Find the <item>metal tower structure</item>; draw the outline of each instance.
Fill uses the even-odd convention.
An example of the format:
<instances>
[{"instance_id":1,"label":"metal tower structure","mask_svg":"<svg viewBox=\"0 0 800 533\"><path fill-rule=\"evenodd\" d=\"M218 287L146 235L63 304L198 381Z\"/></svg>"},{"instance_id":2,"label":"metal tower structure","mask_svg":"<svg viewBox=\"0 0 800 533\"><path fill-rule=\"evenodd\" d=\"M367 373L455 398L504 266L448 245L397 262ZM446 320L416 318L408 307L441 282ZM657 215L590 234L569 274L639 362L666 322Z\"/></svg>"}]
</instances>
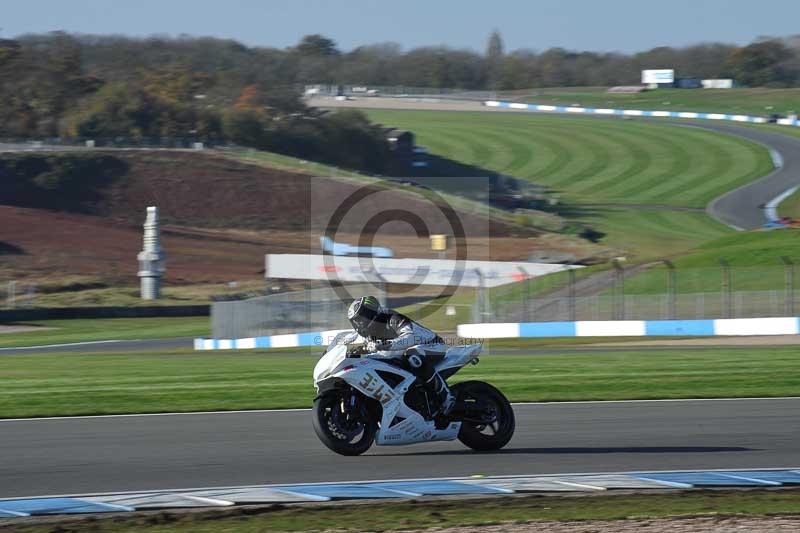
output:
<instances>
[{"instance_id":1,"label":"metal tower structure","mask_svg":"<svg viewBox=\"0 0 800 533\"><path fill-rule=\"evenodd\" d=\"M139 262L140 292L142 300L154 300L160 298L161 278L165 271L166 252L161 248L158 207L152 206L147 208L147 214L144 227L143 249L137 256Z\"/></svg>"}]
</instances>

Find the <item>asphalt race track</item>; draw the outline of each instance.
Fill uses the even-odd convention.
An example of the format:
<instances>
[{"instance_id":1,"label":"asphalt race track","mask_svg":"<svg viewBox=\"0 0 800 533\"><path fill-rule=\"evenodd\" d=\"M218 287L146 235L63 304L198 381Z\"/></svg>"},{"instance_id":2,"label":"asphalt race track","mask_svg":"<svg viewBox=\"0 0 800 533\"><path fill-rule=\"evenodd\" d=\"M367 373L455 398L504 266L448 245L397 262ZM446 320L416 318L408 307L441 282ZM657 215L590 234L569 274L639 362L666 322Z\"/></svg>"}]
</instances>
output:
<instances>
[{"instance_id":1,"label":"asphalt race track","mask_svg":"<svg viewBox=\"0 0 800 533\"><path fill-rule=\"evenodd\" d=\"M28 420L0 420L0 497L131 491L285 483L461 476L690 469L800 467L800 398L785 399L628 402L599 402L517 405L517 434L504 451L488 454L473 453L456 441L394 448L375 447L363 457L347 458L330 453L314 436L308 411L289 411L96 417ZM690 125L744 137L780 152L783 168L714 200L707 211L717 218L745 230L761 226L766 220L761 206L800 181L800 139L746 127L719 123ZM128 350L190 347L190 338L27 349L2 350L0 354L54 351ZM0 151L32 151L31 145L0 145ZM54 147L33 148L48 151Z\"/></svg>"},{"instance_id":2,"label":"asphalt race track","mask_svg":"<svg viewBox=\"0 0 800 533\"><path fill-rule=\"evenodd\" d=\"M784 399L560 403L516 405L517 433L506 449L498 453L479 454L469 451L458 442L425 444L394 448L374 447L364 456L352 458L337 456L323 447L312 431L309 410L283 411L0 421L0 497L7 497L300 482L339 481L481 475L566 473L645 470L781 467L800 466L800 398Z\"/></svg>"},{"instance_id":3,"label":"asphalt race track","mask_svg":"<svg viewBox=\"0 0 800 533\"><path fill-rule=\"evenodd\" d=\"M720 123L704 124L692 124L693 126L718 132L736 135L761 144L778 152L783 160L783 165L768 175L719 196L709 204L708 212L717 219L742 229L753 229L761 226L767 221L762 206L795 185L800 185L800 138L757 129Z\"/></svg>"}]
</instances>

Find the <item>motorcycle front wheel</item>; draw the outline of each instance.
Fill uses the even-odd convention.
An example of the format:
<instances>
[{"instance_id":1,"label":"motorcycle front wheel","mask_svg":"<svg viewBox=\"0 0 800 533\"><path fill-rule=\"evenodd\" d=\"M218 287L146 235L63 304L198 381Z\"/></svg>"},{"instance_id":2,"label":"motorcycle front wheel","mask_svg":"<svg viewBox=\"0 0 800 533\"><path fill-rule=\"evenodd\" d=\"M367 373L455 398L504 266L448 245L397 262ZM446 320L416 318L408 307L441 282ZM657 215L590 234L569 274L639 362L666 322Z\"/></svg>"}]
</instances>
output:
<instances>
[{"instance_id":1,"label":"motorcycle front wheel","mask_svg":"<svg viewBox=\"0 0 800 533\"><path fill-rule=\"evenodd\" d=\"M469 381L455 384L450 390L463 405L467 412L478 413L487 417L487 421L477 421L465 419L462 423L458 438L463 444L476 451L492 451L500 449L509 442L515 432L515 417L511 404L501 392L490 384L479 381Z\"/></svg>"},{"instance_id":2,"label":"motorcycle front wheel","mask_svg":"<svg viewBox=\"0 0 800 533\"><path fill-rule=\"evenodd\" d=\"M367 399L358 391L343 388L329 390L321 395L314 401L312 422L315 432L322 443L331 450L341 455L350 456L360 455L369 449L373 443L377 429L377 421L373 419L366 404Z\"/></svg>"}]
</instances>

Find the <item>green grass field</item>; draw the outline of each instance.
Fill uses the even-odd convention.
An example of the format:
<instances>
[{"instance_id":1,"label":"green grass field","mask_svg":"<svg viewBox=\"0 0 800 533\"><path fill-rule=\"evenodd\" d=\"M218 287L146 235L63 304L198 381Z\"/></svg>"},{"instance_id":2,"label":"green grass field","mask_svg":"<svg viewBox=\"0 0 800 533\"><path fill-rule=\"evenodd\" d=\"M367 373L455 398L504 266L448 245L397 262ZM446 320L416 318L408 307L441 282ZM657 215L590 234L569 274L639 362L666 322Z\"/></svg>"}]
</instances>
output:
<instances>
[{"instance_id":1,"label":"green grass field","mask_svg":"<svg viewBox=\"0 0 800 533\"><path fill-rule=\"evenodd\" d=\"M195 317L122 318L112 319L87 319L49 320L28 322L20 325L40 326L44 329L36 331L9 333L0 333L0 348L31 346L106 340L124 340L206 336L210 335L210 320L207 316Z\"/></svg>"},{"instance_id":2,"label":"green grass field","mask_svg":"<svg viewBox=\"0 0 800 533\"><path fill-rule=\"evenodd\" d=\"M749 526L764 531L776 530L769 518L785 518L784 525L795 518L800 507L800 490L763 490L747 491L715 490L641 494L593 494L589 496L518 495L514 497L470 499L468 506L463 499L428 499L385 503L381 501L293 506L253 506L185 512L177 510L146 514L136 513L73 519L59 526L50 521L46 523L12 523L17 533L46 533L80 531L129 532L256 533L270 531L377 531L418 530L507 524L513 528L527 523L538 532L559 526L561 521L582 522L582 531L613 531L614 526L630 531L638 525L654 526L653 519L674 517L674 521L665 521L662 526L665 531L677 526L682 531L703 526L692 520L701 517L712 519L714 525L725 524L733 531L746 531L741 525L725 518L764 517ZM618 520L621 522L593 524L588 520Z\"/></svg>"},{"instance_id":3,"label":"green grass field","mask_svg":"<svg viewBox=\"0 0 800 533\"><path fill-rule=\"evenodd\" d=\"M740 138L668 124L529 114L369 110L371 120L416 132L418 144L427 147L433 154L510 175L549 187L567 201L588 209L579 219L608 234L601 242L639 259L669 255L681 252L729 233L730 229L708 217L701 209L717 195L768 173L773 166L766 149Z\"/></svg>"},{"instance_id":4,"label":"green grass field","mask_svg":"<svg viewBox=\"0 0 800 533\"><path fill-rule=\"evenodd\" d=\"M795 219L800 219L800 189L787 198L779 205L778 212L780 216L786 216Z\"/></svg>"},{"instance_id":5,"label":"green grass field","mask_svg":"<svg viewBox=\"0 0 800 533\"><path fill-rule=\"evenodd\" d=\"M800 232L790 229L769 231L757 231L734 234L702 245L688 253L676 258L673 262L677 271L676 286L678 292L685 293L712 292L720 289L723 279L719 260L726 260L731 266L731 285L733 290L782 290L785 286L787 271L780 257L786 257L796 265L793 278L795 286L800 288ZM626 280L626 294L657 294L666 292L667 266L658 266Z\"/></svg>"},{"instance_id":6,"label":"green grass field","mask_svg":"<svg viewBox=\"0 0 800 533\"><path fill-rule=\"evenodd\" d=\"M528 180L563 192L564 198L588 204L661 205L703 208L714 196L765 174L772 166L766 149L740 138L694 129L644 122L505 113L370 110L368 114L375 121L414 131L419 144L428 148L435 154Z\"/></svg>"},{"instance_id":7,"label":"green grass field","mask_svg":"<svg viewBox=\"0 0 800 533\"><path fill-rule=\"evenodd\" d=\"M264 351L196 353L188 350L164 353L3 355L0 370L0 418L119 413L309 407L314 397L311 374L319 353L296 349L284 352ZM538 354L534 356L486 354L477 366L470 366L457 375L457 380L478 379L490 381L504 391L512 401L604 400L654 398L794 396L800 388L800 347L771 347L767 348L645 349L611 353L603 352Z\"/></svg>"},{"instance_id":8,"label":"green grass field","mask_svg":"<svg viewBox=\"0 0 800 533\"><path fill-rule=\"evenodd\" d=\"M767 89L763 88L703 90L671 89L661 89L633 94L606 93L606 88L574 87L516 91L498 94L498 98L533 103L570 106L574 104L585 107L640 109L649 110L719 112L736 114L769 115L773 113L783 114L800 110L800 89Z\"/></svg>"},{"instance_id":9,"label":"green grass field","mask_svg":"<svg viewBox=\"0 0 800 533\"><path fill-rule=\"evenodd\" d=\"M606 234L600 242L605 245L624 252L628 259L633 261L672 256L686 251L702 244L731 234L735 231L701 212L677 211L654 209L627 209L623 207L601 208L598 212L582 218L596 229Z\"/></svg>"}]
</instances>

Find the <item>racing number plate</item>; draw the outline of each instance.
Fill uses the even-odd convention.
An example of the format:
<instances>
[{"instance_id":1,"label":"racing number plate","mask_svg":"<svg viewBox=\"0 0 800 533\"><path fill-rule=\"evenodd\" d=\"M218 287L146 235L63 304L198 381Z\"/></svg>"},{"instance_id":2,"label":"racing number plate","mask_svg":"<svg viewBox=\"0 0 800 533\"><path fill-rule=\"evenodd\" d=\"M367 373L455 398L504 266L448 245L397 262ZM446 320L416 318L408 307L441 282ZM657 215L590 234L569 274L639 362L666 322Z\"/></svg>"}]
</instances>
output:
<instances>
[{"instance_id":1,"label":"racing number plate","mask_svg":"<svg viewBox=\"0 0 800 533\"><path fill-rule=\"evenodd\" d=\"M359 386L372 395L373 398L377 400L383 405L385 405L395 398L395 394L391 389L387 389L384 384L377 385L378 378L371 373L367 372L359 383Z\"/></svg>"}]
</instances>

